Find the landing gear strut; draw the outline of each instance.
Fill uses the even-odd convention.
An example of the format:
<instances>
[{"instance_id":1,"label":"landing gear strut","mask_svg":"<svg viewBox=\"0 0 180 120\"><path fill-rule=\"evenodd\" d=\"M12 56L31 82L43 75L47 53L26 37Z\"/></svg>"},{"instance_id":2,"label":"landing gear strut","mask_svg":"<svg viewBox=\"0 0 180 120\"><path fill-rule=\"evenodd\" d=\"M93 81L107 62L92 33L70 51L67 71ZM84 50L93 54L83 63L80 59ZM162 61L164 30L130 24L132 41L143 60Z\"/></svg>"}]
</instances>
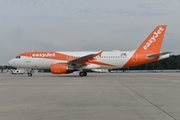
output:
<instances>
[{"instance_id":1,"label":"landing gear strut","mask_svg":"<svg viewBox=\"0 0 180 120\"><path fill-rule=\"evenodd\" d=\"M79 75L80 77L87 76L87 72L83 71L81 71L80 73L79 71Z\"/></svg>"},{"instance_id":2,"label":"landing gear strut","mask_svg":"<svg viewBox=\"0 0 180 120\"><path fill-rule=\"evenodd\" d=\"M28 76L31 77L32 75L32 69L28 70Z\"/></svg>"}]
</instances>

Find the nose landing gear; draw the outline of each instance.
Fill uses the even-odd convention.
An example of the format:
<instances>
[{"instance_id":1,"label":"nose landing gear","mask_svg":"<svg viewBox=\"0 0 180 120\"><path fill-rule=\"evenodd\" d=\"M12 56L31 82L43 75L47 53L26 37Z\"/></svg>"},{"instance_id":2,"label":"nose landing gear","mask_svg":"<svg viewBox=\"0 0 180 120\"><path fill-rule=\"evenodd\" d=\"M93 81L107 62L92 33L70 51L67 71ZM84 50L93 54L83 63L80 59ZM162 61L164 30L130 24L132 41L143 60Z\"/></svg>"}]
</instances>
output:
<instances>
[{"instance_id":1,"label":"nose landing gear","mask_svg":"<svg viewBox=\"0 0 180 120\"><path fill-rule=\"evenodd\" d=\"M32 73L28 73L28 76L31 77L32 75Z\"/></svg>"},{"instance_id":2,"label":"nose landing gear","mask_svg":"<svg viewBox=\"0 0 180 120\"><path fill-rule=\"evenodd\" d=\"M31 77L32 75L33 70L31 69L29 70L28 71L28 76Z\"/></svg>"}]
</instances>

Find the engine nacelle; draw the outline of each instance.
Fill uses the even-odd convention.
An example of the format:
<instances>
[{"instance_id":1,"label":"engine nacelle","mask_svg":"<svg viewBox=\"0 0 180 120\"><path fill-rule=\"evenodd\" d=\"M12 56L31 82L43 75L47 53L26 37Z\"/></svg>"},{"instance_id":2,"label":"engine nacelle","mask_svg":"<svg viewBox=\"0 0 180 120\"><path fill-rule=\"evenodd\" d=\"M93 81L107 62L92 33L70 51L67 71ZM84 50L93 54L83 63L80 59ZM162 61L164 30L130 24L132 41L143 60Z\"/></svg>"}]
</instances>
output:
<instances>
[{"instance_id":1,"label":"engine nacelle","mask_svg":"<svg viewBox=\"0 0 180 120\"><path fill-rule=\"evenodd\" d=\"M72 73L74 70L74 68L67 67L69 66L66 64L52 64L51 67L51 73L54 74L65 74Z\"/></svg>"}]
</instances>

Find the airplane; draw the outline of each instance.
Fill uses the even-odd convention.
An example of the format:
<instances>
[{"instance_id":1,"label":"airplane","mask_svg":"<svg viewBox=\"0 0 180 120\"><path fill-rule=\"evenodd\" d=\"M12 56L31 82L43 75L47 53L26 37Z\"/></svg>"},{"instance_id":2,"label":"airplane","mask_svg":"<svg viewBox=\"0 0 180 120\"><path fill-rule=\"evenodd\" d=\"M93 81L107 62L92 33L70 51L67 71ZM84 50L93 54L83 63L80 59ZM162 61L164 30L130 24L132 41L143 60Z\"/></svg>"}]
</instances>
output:
<instances>
[{"instance_id":1,"label":"airplane","mask_svg":"<svg viewBox=\"0 0 180 120\"><path fill-rule=\"evenodd\" d=\"M35 69L50 69L52 74L67 74L72 73L75 71L79 71L79 76L84 77L82 76L87 76L87 74L86 70L93 69L109 69L107 70L113 69L126 68L139 65L157 61L163 59L164 59L169 57L171 52L160 52L164 36L166 29L166 25L158 25L152 32L136 50L130 51L121 51L117 50L111 51L71 51L73 52L67 51L62 51L64 52L56 51L45 52L37 51L25 52L20 54L16 57L10 60L9 63L10 66L18 68L26 68L30 69L28 72L28 76L32 76L32 70Z\"/></svg>"}]
</instances>

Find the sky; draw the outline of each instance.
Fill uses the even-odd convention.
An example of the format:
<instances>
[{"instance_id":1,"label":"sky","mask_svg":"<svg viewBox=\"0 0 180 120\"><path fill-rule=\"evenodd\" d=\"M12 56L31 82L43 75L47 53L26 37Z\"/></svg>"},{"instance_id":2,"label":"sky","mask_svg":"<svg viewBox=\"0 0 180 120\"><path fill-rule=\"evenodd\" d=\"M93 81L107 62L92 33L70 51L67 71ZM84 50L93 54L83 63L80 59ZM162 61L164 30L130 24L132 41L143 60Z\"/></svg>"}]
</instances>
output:
<instances>
[{"instance_id":1,"label":"sky","mask_svg":"<svg viewBox=\"0 0 180 120\"><path fill-rule=\"evenodd\" d=\"M164 52L173 52L172 54L176 55L180 54L179 48L180 44L180 0L0 0L0 65L6 65L10 59L14 58L20 53L30 51L96 51L122 50L120 51L135 50L141 44L157 25L167 25L167 29L161 51Z\"/></svg>"}]
</instances>

